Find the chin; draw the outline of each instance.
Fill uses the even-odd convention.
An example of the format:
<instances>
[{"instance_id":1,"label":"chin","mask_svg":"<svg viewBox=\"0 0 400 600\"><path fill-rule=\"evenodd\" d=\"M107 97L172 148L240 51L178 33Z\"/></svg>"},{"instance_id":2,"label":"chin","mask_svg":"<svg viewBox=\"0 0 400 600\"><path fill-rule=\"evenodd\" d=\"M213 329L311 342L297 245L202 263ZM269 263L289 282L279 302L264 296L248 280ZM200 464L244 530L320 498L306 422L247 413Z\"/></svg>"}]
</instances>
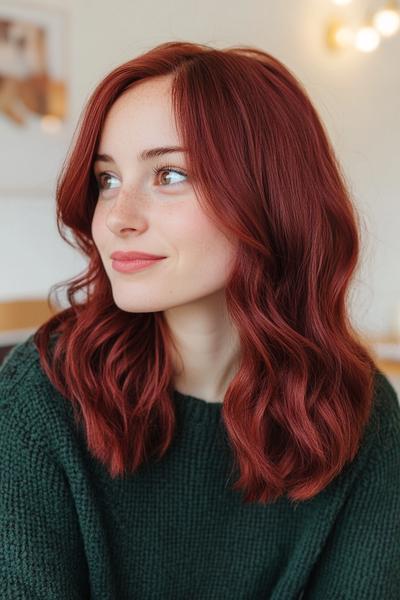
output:
<instances>
[{"instance_id":1,"label":"chin","mask_svg":"<svg viewBox=\"0 0 400 600\"><path fill-rule=\"evenodd\" d=\"M115 305L121 310L130 313L149 313L156 312L164 310L164 308L158 304L153 304L150 302L136 302L132 301L132 297L126 297L124 298L117 294L113 293L113 297Z\"/></svg>"}]
</instances>

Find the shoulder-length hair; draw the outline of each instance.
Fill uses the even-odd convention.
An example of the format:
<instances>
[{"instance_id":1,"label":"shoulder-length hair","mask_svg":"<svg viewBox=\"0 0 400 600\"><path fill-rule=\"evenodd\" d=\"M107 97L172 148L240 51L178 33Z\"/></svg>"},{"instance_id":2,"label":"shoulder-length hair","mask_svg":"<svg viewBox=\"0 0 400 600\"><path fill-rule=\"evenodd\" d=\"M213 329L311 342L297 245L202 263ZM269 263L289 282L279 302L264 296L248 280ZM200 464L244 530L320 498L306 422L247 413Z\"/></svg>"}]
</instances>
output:
<instances>
[{"instance_id":1,"label":"shoulder-length hair","mask_svg":"<svg viewBox=\"0 0 400 600\"><path fill-rule=\"evenodd\" d=\"M85 273L51 287L49 294L66 284L69 306L49 319L35 332L34 339L43 369L55 387L73 403L75 421L83 423L88 448L106 467L112 478L134 472L148 458L162 459L173 439L176 423L172 364L168 350L174 342L162 312L132 314L119 309L114 303L109 280L91 236L91 223L98 195L93 166L103 124L111 105L126 90L148 78L172 74L171 96L181 139L188 152L188 170L202 206L222 231L238 242L236 260L225 289L227 310L240 335L241 365L226 391L221 414L239 476L232 489L244 491L244 502L271 503L286 493L292 501L308 500L324 489L357 454L373 403L375 362L349 321L347 306L349 284L358 262L360 243L358 216L347 191L345 179L326 132L304 88L288 69L270 54L249 46L222 49L186 42L165 42L112 70L95 88L83 111L75 139L56 182L57 226L61 237L90 259ZM72 242L61 228L65 227L72 232ZM55 333L52 353L48 350Z\"/></svg>"}]
</instances>

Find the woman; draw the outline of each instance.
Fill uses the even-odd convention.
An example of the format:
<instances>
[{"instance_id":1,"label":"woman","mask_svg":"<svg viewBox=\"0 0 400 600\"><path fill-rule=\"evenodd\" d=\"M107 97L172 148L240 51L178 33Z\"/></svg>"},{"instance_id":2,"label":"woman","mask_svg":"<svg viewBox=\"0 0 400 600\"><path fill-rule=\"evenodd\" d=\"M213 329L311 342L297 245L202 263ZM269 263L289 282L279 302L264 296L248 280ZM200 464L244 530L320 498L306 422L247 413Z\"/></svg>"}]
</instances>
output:
<instances>
[{"instance_id":1,"label":"woman","mask_svg":"<svg viewBox=\"0 0 400 600\"><path fill-rule=\"evenodd\" d=\"M57 226L71 229L78 248L89 258L88 269L68 284L69 307L52 318L9 354L1 370L1 598L188 599L397 598L399 588L400 478L400 408L393 388L357 337L348 317L347 292L360 255L357 216L327 135L303 87L280 61L256 48L215 49L199 44L173 42L163 44L113 70L95 89L86 106L77 136L57 184Z\"/></svg>"}]
</instances>

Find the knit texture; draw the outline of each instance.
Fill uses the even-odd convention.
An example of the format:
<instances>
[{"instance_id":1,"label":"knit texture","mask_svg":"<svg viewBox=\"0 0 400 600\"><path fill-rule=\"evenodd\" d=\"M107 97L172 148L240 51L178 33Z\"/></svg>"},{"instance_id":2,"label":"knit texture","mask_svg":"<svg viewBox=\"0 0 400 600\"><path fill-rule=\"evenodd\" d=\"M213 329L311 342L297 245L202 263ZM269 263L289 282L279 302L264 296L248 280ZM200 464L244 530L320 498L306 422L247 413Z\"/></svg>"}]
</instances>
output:
<instances>
[{"instance_id":1,"label":"knit texture","mask_svg":"<svg viewBox=\"0 0 400 600\"><path fill-rule=\"evenodd\" d=\"M285 497L270 505L245 505L239 492L232 491L229 476L231 455L221 417L221 405L174 392L178 429L172 445L161 461L148 465L126 478L111 479L104 466L87 451L82 432L74 424L71 403L56 391L40 367L38 354L31 337L13 348L0 369L0 599L5 600L83 600L87 598L98 600L294 600L400 600L400 409L397 395L386 377L377 370L373 411L356 458L313 500L295 504Z\"/></svg>"}]
</instances>

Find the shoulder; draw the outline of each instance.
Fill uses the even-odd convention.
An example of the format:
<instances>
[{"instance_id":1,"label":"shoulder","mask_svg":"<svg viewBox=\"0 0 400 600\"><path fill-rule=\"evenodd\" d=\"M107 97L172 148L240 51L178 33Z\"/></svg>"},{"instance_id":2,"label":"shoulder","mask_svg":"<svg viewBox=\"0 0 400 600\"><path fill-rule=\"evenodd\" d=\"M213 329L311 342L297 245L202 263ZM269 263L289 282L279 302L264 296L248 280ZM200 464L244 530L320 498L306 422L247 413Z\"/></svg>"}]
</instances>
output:
<instances>
[{"instance_id":1,"label":"shoulder","mask_svg":"<svg viewBox=\"0 0 400 600\"><path fill-rule=\"evenodd\" d=\"M400 446L400 404L399 397L391 382L380 370L375 371L375 387L373 403L369 427L370 434L374 439L374 444L383 439L397 439Z\"/></svg>"},{"instance_id":2,"label":"shoulder","mask_svg":"<svg viewBox=\"0 0 400 600\"><path fill-rule=\"evenodd\" d=\"M321 499L329 498L329 501L335 500L339 505L352 495L359 487L369 489L368 494L377 486L382 485L382 489L388 486L397 487L397 492L400 501L400 401L397 393L387 376L376 368L374 375L374 387L371 410L359 443L359 447L353 460L347 462L341 470L321 493Z\"/></svg>"},{"instance_id":3,"label":"shoulder","mask_svg":"<svg viewBox=\"0 0 400 600\"><path fill-rule=\"evenodd\" d=\"M347 471L347 476L338 478L339 485L331 487L335 491L333 501L324 505L323 520L327 534L307 584L307 598L362 598L366 600L397 598L400 583L399 568L400 553L398 540L400 529L400 408L398 396L393 386L383 373L376 371L373 406L358 455Z\"/></svg>"},{"instance_id":4,"label":"shoulder","mask_svg":"<svg viewBox=\"0 0 400 600\"><path fill-rule=\"evenodd\" d=\"M382 485L382 487L397 486L397 493L400 493L400 401L396 391L386 375L377 369L374 376L374 389L373 400L370 415L361 439L359 449L353 461L347 464L335 482L340 486L349 486L346 491L353 493L357 487L368 487L370 491L378 485Z\"/></svg>"},{"instance_id":5,"label":"shoulder","mask_svg":"<svg viewBox=\"0 0 400 600\"><path fill-rule=\"evenodd\" d=\"M368 454L364 474L364 481L368 481L372 478L378 480L385 476L388 485L396 483L398 487L397 493L400 493L400 403L398 394L389 380L381 371L377 370L375 376L375 387L374 400L370 420L366 429L365 443Z\"/></svg>"},{"instance_id":6,"label":"shoulder","mask_svg":"<svg viewBox=\"0 0 400 600\"><path fill-rule=\"evenodd\" d=\"M0 405L4 408L14 399L22 402L24 396L27 391L32 392L35 387L51 384L41 367L39 354L31 334L24 342L17 343L6 356L0 367Z\"/></svg>"},{"instance_id":7,"label":"shoulder","mask_svg":"<svg viewBox=\"0 0 400 600\"><path fill-rule=\"evenodd\" d=\"M70 404L55 388L41 367L39 352L33 340L33 333L26 340L15 345L7 355L0 367L0 419L3 432L12 427L18 421L23 428L35 437L43 439L62 421L66 421L67 411L71 411Z\"/></svg>"}]
</instances>

